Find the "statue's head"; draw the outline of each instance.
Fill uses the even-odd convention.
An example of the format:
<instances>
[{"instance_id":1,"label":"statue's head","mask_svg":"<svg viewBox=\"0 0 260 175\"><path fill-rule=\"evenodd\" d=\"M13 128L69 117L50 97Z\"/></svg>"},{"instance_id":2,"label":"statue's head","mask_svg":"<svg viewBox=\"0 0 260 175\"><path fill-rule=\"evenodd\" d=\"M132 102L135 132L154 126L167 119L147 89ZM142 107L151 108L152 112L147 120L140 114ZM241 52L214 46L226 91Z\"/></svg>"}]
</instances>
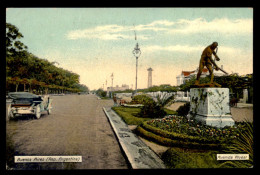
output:
<instances>
[{"instance_id":1,"label":"statue's head","mask_svg":"<svg viewBox=\"0 0 260 175\"><path fill-rule=\"evenodd\" d=\"M213 42L211 46L212 50L213 49L217 48L218 44L217 42Z\"/></svg>"}]
</instances>

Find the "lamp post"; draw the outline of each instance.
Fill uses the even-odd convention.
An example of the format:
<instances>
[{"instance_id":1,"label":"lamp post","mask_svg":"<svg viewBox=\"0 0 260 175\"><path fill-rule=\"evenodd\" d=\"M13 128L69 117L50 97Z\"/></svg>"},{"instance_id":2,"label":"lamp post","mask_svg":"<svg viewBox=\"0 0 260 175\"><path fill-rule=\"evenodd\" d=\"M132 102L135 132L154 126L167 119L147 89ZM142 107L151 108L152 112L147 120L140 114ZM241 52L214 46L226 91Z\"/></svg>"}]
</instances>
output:
<instances>
[{"instance_id":1,"label":"lamp post","mask_svg":"<svg viewBox=\"0 0 260 175\"><path fill-rule=\"evenodd\" d=\"M113 87L113 80L114 76L112 72L111 77L112 81L111 92L111 97L112 99Z\"/></svg>"},{"instance_id":2,"label":"lamp post","mask_svg":"<svg viewBox=\"0 0 260 175\"><path fill-rule=\"evenodd\" d=\"M140 57L141 53L141 51L139 47L138 43L137 43L135 48L134 49L132 53L133 53L133 54L136 58L136 80L135 93L137 93L137 75L138 61L138 57Z\"/></svg>"}]
</instances>

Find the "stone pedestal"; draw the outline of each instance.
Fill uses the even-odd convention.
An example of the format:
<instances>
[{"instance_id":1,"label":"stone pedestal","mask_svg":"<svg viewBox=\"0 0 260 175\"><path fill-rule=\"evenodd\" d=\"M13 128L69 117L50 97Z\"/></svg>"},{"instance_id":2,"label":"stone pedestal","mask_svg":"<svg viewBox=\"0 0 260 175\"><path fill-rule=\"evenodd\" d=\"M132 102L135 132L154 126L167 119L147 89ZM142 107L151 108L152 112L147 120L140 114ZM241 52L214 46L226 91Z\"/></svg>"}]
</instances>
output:
<instances>
[{"instance_id":1,"label":"stone pedestal","mask_svg":"<svg viewBox=\"0 0 260 175\"><path fill-rule=\"evenodd\" d=\"M192 118L193 117L198 121L204 124L214 126L220 128L222 128L226 126L232 126L234 125L234 121L232 118L229 103L229 89L227 88L194 88L190 89L190 109L189 113L188 118Z\"/></svg>"}]
</instances>

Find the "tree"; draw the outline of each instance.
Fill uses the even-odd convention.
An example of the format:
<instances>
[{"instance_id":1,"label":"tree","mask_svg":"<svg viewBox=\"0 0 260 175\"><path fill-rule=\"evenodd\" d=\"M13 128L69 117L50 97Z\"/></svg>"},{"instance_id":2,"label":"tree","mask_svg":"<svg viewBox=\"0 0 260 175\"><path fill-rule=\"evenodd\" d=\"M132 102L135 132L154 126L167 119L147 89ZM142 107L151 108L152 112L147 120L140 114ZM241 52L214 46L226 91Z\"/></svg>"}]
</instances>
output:
<instances>
[{"instance_id":1,"label":"tree","mask_svg":"<svg viewBox=\"0 0 260 175\"><path fill-rule=\"evenodd\" d=\"M25 52L22 51L25 51L27 48L26 44L25 46L21 41L17 40L20 39L24 36L19 32L19 29L15 26L9 23L6 23L6 55L9 56L19 55Z\"/></svg>"},{"instance_id":2,"label":"tree","mask_svg":"<svg viewBox=\"0 0 260 175\"><path fill-rule=\"evenodd\" d=\"M12 83L16 85L16 93L18 90L19 84L21 83L21 79L19 77L15 77L11 79Z\"/></svg>"},{"instance_id":3,"label":"tree","mask_svg":"<svg viewBox=\"0 0 260 175\"><path fill-rule=\"evenodd\" d=\"M101 97L106 97L106 91L102 90L104 89L99 88L96 92L97 95Z\"/></svg>"},{"instance_id":4,"label":"tree","mask_svg":"<svg viewBox=\"0 0 260 175\"><path fill-rule=\"evenodd\" d=\"M86 85L82 84L77 84L76 87L78 89L82 92L89 92L89 89Z\"/></svg>"},{"instance_id":5,"label":"tree","mask_svg":"<svg viewBox=\"0 0 260 175\"><path fill-rule=\"evenodd\" d=\"M225 87L230 89L230 93L232 94L236 94L236 98L238 98L242 95L243 89L250 89L252 87L253 83L253 74L248 74L243 76L239 76L238 73L234 73L227 76L216 77L216 82L222 85L222 87Z\"/></svg>"},{"instance_id":6,"label":"tree","mask_svg":"<svg viewBox=\"0 0 260 175\"><path fill-rule=\"evenodd\" d=\"M24 84L24 92L26 89L26 85L29 84L29 89L32 93L32 88L37 91L44 91L48 92L49 89L56 90L63 92L66 90L74 92L83 91L89 91L87 87L79 84L79 80L80 76L73 72L66 70L62 68L59 68L54 65L55 62L49 62L48 60L39 58L26 50L28 48L19 40L24 36L19 31L17 27L9 23L6 23L6 76L9 77L6 81L7 83L7 91L12 90L12 84L16 85L15 86L15 90L18 91L19 84Z\"/></svg>"}]
</instances>

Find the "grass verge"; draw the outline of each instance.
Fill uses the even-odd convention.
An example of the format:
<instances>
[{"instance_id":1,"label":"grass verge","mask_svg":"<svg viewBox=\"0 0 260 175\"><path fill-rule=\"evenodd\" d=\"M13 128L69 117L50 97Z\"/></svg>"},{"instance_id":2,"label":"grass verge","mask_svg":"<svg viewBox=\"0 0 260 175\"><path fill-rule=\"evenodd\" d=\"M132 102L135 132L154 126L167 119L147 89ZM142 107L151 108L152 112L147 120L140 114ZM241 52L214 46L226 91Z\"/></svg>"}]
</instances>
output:
<instances>
[{"instance_id":1,"label":"grass verge","mask_svg":"<svg viewBox=\"0 0 260 175\"><path fill-rule=\"evenodd\" d=\"M141 108L137 107L126 107L121 106L117 107L112 107L113 110L129 125L139 125L146 121L151 120L151 118L147 118L137 117L141 110ZM165 108L164 110L167 114L168 115L172 115L176 114L176 112Z\"/></svg>"},{"instance_id":2,"label":"grass verge","mask_svg":"<svg viewBox=\"0 0 260 175\"><path fill-rule=\"evenodd\" d=\"M127 123L125 124L132 125L139 125L143 122L149 120L151 119L149 118L144 118L136 117L137 115L141 110L140 108L132 107L131 108L125 107L119 106L121 107L112 107L112 109Z\"/></svg>"},{"instance_id":3,"label":"grass verge","mask_svg":"<svg viewBox=\"0 0 260 175\"><path fill-rule=\"evenodd\" d=\"M217 160L216 155L220 152L214 151L210 151L212 150L202 152L194 151L195 150L176 148L175 147L169 149L162 155L162 159L167 167L168 168L173 169L177 169L202 168L220 168L221 162Z\"/></svg>"}]
</instances>

